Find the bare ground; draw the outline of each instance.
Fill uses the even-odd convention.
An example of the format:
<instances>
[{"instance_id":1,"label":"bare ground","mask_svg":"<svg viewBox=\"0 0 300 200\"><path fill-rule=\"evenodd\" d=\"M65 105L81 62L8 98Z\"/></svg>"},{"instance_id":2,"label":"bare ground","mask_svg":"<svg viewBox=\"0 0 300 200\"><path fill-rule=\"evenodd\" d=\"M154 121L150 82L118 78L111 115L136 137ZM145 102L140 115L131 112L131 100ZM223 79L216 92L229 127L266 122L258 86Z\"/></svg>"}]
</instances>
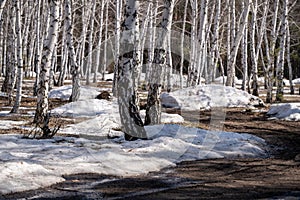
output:
<instances>
[{"instance_id":1,"label":"bare ground","mask_svg":"<svg viewBox=\"0 0 300 200\"><path fill-rule=\"evenodd\" d=\"M265 139L269 147L270 158L264 159L219 159L184 162L180 163L175 167L163 169L162 171L136 177L128 178L106 176L99 174L77 174L64 177L66 181L46 188L1 196L0 199L118 199L300 199L300 122L276 121L271 121L267 119L266 111L256 112L247 111L243 109L226 109L226 119L223 127L225 131L230 131L253 134ZM188 116L196 119L200 119L196 126L204 128L208 127L211 119L210 112L203 112L197 113L193 112ZM12 115L8 117L0 116L0 119L23 120L31 121L27 116L21 117ZM35 100L31 98L25 98L21 106L28 107L34 105ZM0 102L1 110L5 110L5 98L0 97ZM52 106L57 106L64 102L53 101ZM290 101L294 101L300 97L296 96ZM75 123L66 120L61 123ZM21 130L14 129L9 132L16 132ZM1 131L2 134L7 131Z\"/></svg>"}]
</instances>

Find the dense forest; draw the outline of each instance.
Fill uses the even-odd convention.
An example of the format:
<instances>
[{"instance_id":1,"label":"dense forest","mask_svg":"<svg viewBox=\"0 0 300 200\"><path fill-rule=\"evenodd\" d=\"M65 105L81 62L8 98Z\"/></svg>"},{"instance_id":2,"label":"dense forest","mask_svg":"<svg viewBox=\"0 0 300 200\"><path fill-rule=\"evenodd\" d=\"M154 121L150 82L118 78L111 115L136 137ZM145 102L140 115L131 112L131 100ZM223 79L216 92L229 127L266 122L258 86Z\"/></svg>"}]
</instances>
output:
<instances>
[{"instance_id":1,"label":"dense forest","mask_svg":"<svg viewBox=\"0 0 300 200\"><path fill-rule=\"evenodd\" d=\"M35 118L36 123L44 123L48 117L48 105L47 94L52 85L61 86L67 78L71 78L73 86L71 101L76 101L80 93L80 84L88 85L96 82L100 79L105 80L106 72L114 73L114 94L119 96L120 112L126 115L126 111L121 109L130 107L132 113L128 113L129 124L142 124L139 116L131 117L138 111L136 89L142 85L148 85L148 92L146 124L155 124L159 122L159 96L161 88L170 91L175 87L181 88L203 84L213 83L217 77L223 76L225 86L235 87L235 77L243 80L241 88L257 96L260 94L258 82L259 77L264 77L264 84L267 91L266 102L283 101L284 77L290 81L290 94L294 93L293 79L300 77L300 24L299 17L300 5L298 1L286 0L249 0L245 1L225 0L151 0L147 1L127 0L75 0L49 0L15 0L11 1L1 0L0 11L0 76L5 77L1 90L8 94L9 104L15 104L11 112L17 112L21 100L23 79L34 78L36 83L32 87L33 94L37 96L37 108ZM177 82L172 81L175 75L179 77ZM46 126L46 135L51 134ZM272 93L276 89L276 100ZM128 95L132 99L127 102Z\"/></svg>"}]
</instances>

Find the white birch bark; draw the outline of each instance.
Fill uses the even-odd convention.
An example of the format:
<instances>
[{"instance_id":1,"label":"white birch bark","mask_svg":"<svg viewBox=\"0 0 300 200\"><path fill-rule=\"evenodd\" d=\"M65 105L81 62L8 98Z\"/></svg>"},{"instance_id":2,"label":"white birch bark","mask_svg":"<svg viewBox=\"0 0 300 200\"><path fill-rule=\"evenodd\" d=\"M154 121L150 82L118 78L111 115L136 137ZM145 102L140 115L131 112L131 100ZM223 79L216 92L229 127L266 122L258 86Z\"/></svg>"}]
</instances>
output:
<instances>
[{"instance_id":1,"label":"white birch bark","mask_svg":"<svg viewBox=\"0 0 300 200\"><path fill-rule=\"evenodd\" d=\"M80 87L79 66L77 62L76 57L73 39L73 32L72 13L72 9L71 4L72 6L72 0L65 0L65 8L66 16L65 20L66 26L67 42L68 50L68 55L70 58L72 81L72 93L69 101L74 102L78 100L80 96Z\"/></svg>"},{"instance_id":2,"label":"white birch bark","mask_svg":"<svg viewBox=\"0 0 300 200\"><path fill-rule=\"evenodd\" d=\"M122 125L126 140L133 140L139 138L147 138L146 131L145 133L144 125L139 113L137 87L136 83L137 83L137 68L139 64L139 56L137 53L139 45L137 45L139 37L138 22L138 0L126 0L125 10L124 14L125 18L122 26L123 30L121 38L121 47L122 53L120 57L119 65L118 88L118 100L120 116Z\"/></svg>"},{"instance_id":3,"label":"white birch bark","mask_svg":"<svg viewBox=\"0 0 300 200\"><path fill-rule=\"evenodd\" d=\"M276 97L276 101L282 102L283 100L283 93L284 87L283 83L284 71L284 61L286 52L286 48L287 28L287 22L288 8L289 2L288 0L284 0L283 3L283 10L281 22L281 28L279 38L280 36L280 49L278 61L278 65L276 69L277 86Z\"/></svg>"},{"instance_id":4,"label":"white birch bark","mask_svg":"<svg viewBox=\"0 0 300 200\"><path fill-rule=\"evenodd\" d=\"M231 48L229 59L227 65L227 77L226 86L230 86L234 87L235 68L236 59L238 51L238 48L240 45L241 40L243 36L247 20L248 16L249 16L250 4L253 1L251 0L247 0L245 3L245 8L242 13L241 16L239 24L239 30L236 34L235 39L233 44L234 44Z\"/></svg>"},{"instance_id":5,"label":"white birch bark","mask_svg":"<svg viewBox=\"0 0 300 200\"><path fill-rule=\"evenodd\" d=\"M93 58L92 60L93 52L93 41L94 23L95 18L96 4L96 0L94 0L90 3L92 3L92 8L91 13L89 19L89 27L88 44L88 58L86 72L86 85L89 85L90 83L90 76L93 63Z\"/></svg>"},{"instance_id":6,"label":"white birch bark","mask_svg":"<svg viewBox=\"0 0 300 200\"><path fill-rule=\"evenodd\" d=\"M49 137L51 133L48 125L49 121L49 112L48 114L49 108L48 98L49 86L49 79L51 64L51 60L57 41L58 37L59 21L59 8L60 8L58 0L50 0L50 25L48 34L46 39L44 42L43 53L41 63L41 68L39 82L37 100L37 104L35 116L35 120L36 125L42 129L43 133L43 137Z\"/></svg>"},{"instance_id":7,"label":"white birch bark","mask_svg":"<svg viewBox=\"0 0 300 200\"><path fill-rule=\"evenodd\" d=\"M172 80L173 68L172 57L171 40L171 30L172 26L173 12L175 4L175 1L171 0L170 2L169 9L170 10L169 13L168 19L169 21L167 27L167 32L168 30L167 37L166 57L166 61L167 79L167 88L166 88L168 92L171 92L172 88Z\"/></svg>"},{"instance_id":8,"label":"white birch bark","mask_svg":"<svg viewBox=\"0 0 300 200\"><path fill-rule=\"evenodd\" d=\"M248 77L248 19L246 19L246 24L243 37L242 38L242 61L243 75L242 90L246 91L247 87ZM245 5L244 1L243 3L242 1L242 9L244 9Z\"/></svg>"},{"instance_id":9,"label":"white birch bark","mask_svg":"<svg viewBox=\"0 0 300 200\"><path fill-rule=\"evenodd\" d=\"M15 25L16 30L17 42L17 53L16 51L17 57L17 90L15 102L13 107L11 111L11 113L17 113L19 110L20 105L21 101L22 93L23 71L23 65L22 42L21 23L21 16L20 3L22 3L18 0L14 0L14 4L16 15L16 27Z\"/></svg>"},{"instance_id":10,"label":"white birch bark","mask_svg":"<svg viewBox=\"0 0 300 200\"><path fill-rule=\"evenodd\" d=\"M102 77L103 82L105 80L105 76L107 65L107 47L108 41L107 43L108 39L108 28L109 30L108 23L109 17L108 13L108 9L109 3L106 4L106 8L105 13L106 13L105 22L105 32L104 39L105 39L103 55L103 65L101 69Z\"/></svg>"},{"instance_id":11,"label":"white birch bark","mask_svg":"<svg viewBox=\"0 0 300 200\"><path fill-rule=\"evenodd\" d=\"M185 2L184 11L183 21L181 37L181 53L180 70L180 88L182 89L184 87L183 84L183 75L184 61L185 57L184 59L184 42L186 27L186 22L188 7L188 2L190 1L186 0Z\"/></svg>"},{"instance_id":12,"label":"white birch bark","mask_svg":"<svg viewBox=\"0 0 300 200\"><path fill-rule=\"evenodd\" d=\"M219 38L221 14L221 0L215 0L214 4L215 4L215 13L213 24L212 42L211 53L211 60L212 80L213 82L216 75L216 72L218 64L218 58L217 51L219 51Z\"/></svg>"},{"instance_id":13,"label":"white birch bark","mask_svg":"<svg viewBox=\"0 0 300 200\"><path fill-rule=\"evenodd\" d=\"M163 13L161 25L161 30L156 41L157 43L153 60L153 71L149 85L146 110L145 125L154 124L159 124L161 121L161 105L160 101L161 85L162 80L161 79L163 68L166 64L167 41L167 37L170 31L172 19L173 8L174 4L174 0L165 0L164 3Z\"/></svg>"},{"instance_id":14,"label":"white birch bark","mask_svg":"<svg viewBox=\"0 0 300 200\"><path fill-rule=\"evenodd\" d=\"M116 0L116 22L115 35L116 33L115 40L115 47L114 70L114 75L113 84L112 88L113 96L117 97L117 89L118 71L119 63L120 49L120 45L121 27L121 21L123 0Z\"/></svg>"},{"instance_id":15,"label":"white birch bark","mask_svg":"<svg viewBox=\"0 0 300 200\"><path fill-rule=\"evenodd\" d=\"M208 12L208 0L203 0L201 1L200 16L200 23L198 33L198 39L200 42L200 47L197 48L197 59L196 64L197 64L196 68L194 72L196 76L194 84L197 85L197 84L201 84L201 78L203 70L204 70L207 63L207 59L206 54L208 40L207 42L207 36Z\"/></svg>"},{"instance_id":16,"label":"white birch bark","mask_svg":"<svg viewBox=\"0 0 300 200\"><path fill-rule=\"evenodd\" d=\"M291 37L290 32L289 21L287 20L287 49L286 55L289 72L289 78L290 90L290 94L294 94L295 92L293 83L292 79L293 81L293 72L291 60L291 51L290 53L291 45Z\"/></svg>"},{"instance_id":17,"label":"white birch bark","mask_svg":"<svg viewBox=\"0 0 300 200\"><path fill-rule=\"evenodd\" d=\"M191 35L191 50L190 57L191 55L190 63L188 71L188 76L187 87L194 85L194 80L196 76L195 71L195 69L198 67L196 66L197 60L197 53L198 43L196 38L198 15L198 1L196 0L189 0L191 1L192 13Z\"/></svg>"},{"instance_id":18,"label":"white birch bark","mask_svg":"<svg viewBox=\"0 0 300 200\"><path fill-rule=\"evenodd\" d=\"M104 11L105 5L107 2L108 1L103 1L101 2L100 17L99 21L100 23L99 28L98 41L96 57L96 62L94 71L94 77L93 82L96 83L97 81L98 69L99 71L100 65L100 59L101 51L102 39L103 27L103 23ZM118 2L115 3L118 4ZM117 16L118 18L118 13ZM117 10L116 12L118 12ZM117 24L116 26L118 26ZM117 35L116 37L118 37Z\"/></svg>"},{"instance_id":19,"label":"white birch bark","mask_svg":"<svg viewBox=\"0 0 300 200\"><path fill-rule=\"evenodd\" d=\"M270 43L268 40L267 36L265 33L265 38L266 54L268 59L268 63L267 67L265 71L267 80L266 79L267 85L267 94L266 101L267 103L271 103L273 100L273 93L272 95L274 81L274 77L275 57L275 49L277 38L277 24L278 14L279 4L279 0L275 0L274 3L274 10L272 19L271 36Z\"/></svg>"}]
</instances>

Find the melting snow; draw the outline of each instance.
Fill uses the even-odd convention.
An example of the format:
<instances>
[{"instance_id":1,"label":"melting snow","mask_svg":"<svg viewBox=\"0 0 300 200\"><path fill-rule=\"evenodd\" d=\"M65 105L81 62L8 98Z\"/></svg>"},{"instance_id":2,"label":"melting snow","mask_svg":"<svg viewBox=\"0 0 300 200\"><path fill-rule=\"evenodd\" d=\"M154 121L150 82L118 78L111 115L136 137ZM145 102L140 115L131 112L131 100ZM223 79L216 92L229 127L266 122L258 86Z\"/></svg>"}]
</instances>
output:
<instances>
[{"instance_id":1,"label":"melting snow","mask_svg":"<svg viewBox=\"0 0 300 200\"><path fill-rule=\"evenodd\" d=\"M265 105L261 99L246 92L232 87L228 87L220 85L202 85L204 86L199 86L187 88L169 93L162 93L161 97L162 105L165 107L171 107L180 108L184 110L190 110L209 109L212 107L237 107L260 106Z\"/></svg>"},{"instance_id":2,"label":"melting snow","mask_svg":"<svg viewBox=\"0 0 300 200\"><path fill-rule=\"evenodd\" d=\"M269 112L266 114L270 115L270 118L268 119L281 119L291 121L300 121L300 103L284 103L280 104L273 104L270 108Z\"/></svg>"}]
</instances>

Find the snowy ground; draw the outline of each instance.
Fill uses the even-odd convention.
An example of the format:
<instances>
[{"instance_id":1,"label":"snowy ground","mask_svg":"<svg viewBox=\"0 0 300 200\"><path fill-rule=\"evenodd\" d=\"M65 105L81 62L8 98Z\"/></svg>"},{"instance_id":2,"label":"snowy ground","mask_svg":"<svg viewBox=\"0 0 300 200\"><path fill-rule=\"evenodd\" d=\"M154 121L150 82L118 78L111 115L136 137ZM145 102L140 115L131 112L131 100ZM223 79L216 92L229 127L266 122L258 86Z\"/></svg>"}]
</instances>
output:
<instances>
[{"instance_id":1,"label":"snowy ground","mask_svg":"<svg viewBox=\"0 0 300 200\"><path fill-rule=\"evenodd\" d=\"M182 161L216 158L259 157L267 157L265 140L252 135L220 131L210 131L194 128L188 128L178 124L166 124L144 127L150 139L131 142L125 141L120 130L116 100L108 101L94 99L94 94L99 93L98 88L86 88L85 94L89 94L89 98L75 103L68 103L50 112L71 118L86 117L85 121L66 127L60 131L64 133L76 134L80 137L66 137L58 136L52 139L44 140L32 140L22 139L20 135L0 135L0 186L0 193L5 194L13 192L23 191L48 186L58 182L64 181L63 175L79 173L98 173L125 177L148 173L152 171L157 171L169 166L173 166ZM260 100L235 89L221 86L203 86L174 92L169 95L175 99L179 99L177 105L183 106L188 109L208 108L212 106L246 106L253 105L253 101L260 104ZM69 98L71 88L66 86L52 91L52 97L64 99ZM183 123L183 118L178 115L172 115L163 113L163 123ZM2 120L0 124L0 129L8 128L21 125L14 122ZM107 139L107 135L112 137L115 139Z\"/></svg>"},{"instance_id":2,"label":"snowy ground","mask_svg":"<svg viewBox=\"0 0 300 200\"><path fill-rule=\"evenodd\" d=\"M181 161L190 160L214 158L253 157L258 157L267 156L262 146L265 146L264 140L248 134L244 134L221 132L211 132L194 128L188 128L178 125L159 125L146 128L147 132L152 135L151 140L128 142L121 137L109 140L90 140L83 137L78 138L68 137L57 137L47 140L34 140L22 139L20 135L0 135L0 181L0 192L4 194L14 192L28 190L48 186L55 183L63 181L62 175L81 173L97 173L120 176L124 177L145 174L152 171L157 171L165 167L172 166Z\"/></svg>"}]
</instances>

